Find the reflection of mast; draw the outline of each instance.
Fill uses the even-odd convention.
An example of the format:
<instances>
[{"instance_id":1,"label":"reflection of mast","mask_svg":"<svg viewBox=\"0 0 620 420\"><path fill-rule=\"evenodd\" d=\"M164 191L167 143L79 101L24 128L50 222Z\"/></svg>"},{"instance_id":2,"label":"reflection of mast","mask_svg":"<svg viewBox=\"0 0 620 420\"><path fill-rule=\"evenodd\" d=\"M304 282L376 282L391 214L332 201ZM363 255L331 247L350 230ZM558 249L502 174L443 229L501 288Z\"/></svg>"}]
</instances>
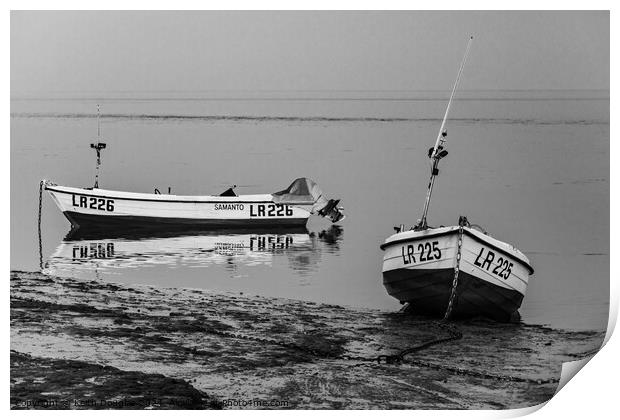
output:
<instances>
[{"instance_id":1,"label":"reflection of mast","mask_svg":"<svg viewBox=\"0 0 620 420\"><path fill-rule=\"evenodd\" d=\"M238 270L238 268L237 264L235 260L235 256L233 255L227 255L226 260L226 267L231 273L236 274Z\"/></svg>"},{"instance_id":2,"label":"reflection of mast","mask_svg":"<svg viewBox=\"0 0 620 420\"><path fill-rule=\"evenodd\" d=\"M94 267L95 280L99 281L103 280L102 279L101 275L99 271L100 267L98 262L96 261L95 260Z\"/></svg>"}]
</instances>

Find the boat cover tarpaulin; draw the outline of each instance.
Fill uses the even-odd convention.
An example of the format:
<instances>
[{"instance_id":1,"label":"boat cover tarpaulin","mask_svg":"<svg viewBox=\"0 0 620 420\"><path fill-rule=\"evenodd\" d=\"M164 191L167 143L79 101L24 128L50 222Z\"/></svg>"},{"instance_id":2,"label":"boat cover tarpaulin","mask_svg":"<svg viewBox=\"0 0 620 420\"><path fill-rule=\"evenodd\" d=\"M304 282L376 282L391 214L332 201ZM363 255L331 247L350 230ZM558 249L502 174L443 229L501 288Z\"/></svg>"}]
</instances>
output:
<instances>
[{"instance_id":1,"label":"boat cover tarpaulin","mask_svg":"<svg viewBox=\"0 0 620 420\"><path fill-rule=\"evenodd\" d=\"M310 179L306 178L298 178L290 184L290 186L284 190L272 194L274 203L303 204L314 204L313 209L319 209L324 207L327 205L328 201L323 195L322 191L316 183Z\"/></svg>"}]
</instances>

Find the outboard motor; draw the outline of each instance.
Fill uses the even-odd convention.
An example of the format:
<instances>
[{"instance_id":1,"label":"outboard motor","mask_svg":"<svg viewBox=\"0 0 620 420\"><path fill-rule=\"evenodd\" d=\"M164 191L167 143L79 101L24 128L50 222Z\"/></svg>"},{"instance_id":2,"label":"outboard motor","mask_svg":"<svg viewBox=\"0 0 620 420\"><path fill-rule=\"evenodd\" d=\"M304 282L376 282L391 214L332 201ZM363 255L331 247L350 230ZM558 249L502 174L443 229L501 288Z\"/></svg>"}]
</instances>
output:
<instances>
[{"instance_id":1,"label":"outboard motor","mask_svg":"<svg viewBox=\"0 0 620 420\"><path fill-rule=\"evenodd\" d=\"M344 219L343 208L338 205L341 200L328 199L324 196L321 190L315 182L307 178L299 178L294 181L284 190L271 194L275 203L283 203L281 204L292 203L299 205L312 206L310 213L319 215L330 219L333 224Z\"/></svg>"},{"instance_id":2,"label":"outboard motor","mask_svg":"<svg viewBox=\"0 0 620 420\"><path fill-rule=\"evenodd\" d=\"M344 219L345 215L342 213L343 207L338 207L340 200L330 199L326 205L322 208L316 212L321 216L329 218L333 222L331 223L336 223Z\"/></svg>"}]
</instances>

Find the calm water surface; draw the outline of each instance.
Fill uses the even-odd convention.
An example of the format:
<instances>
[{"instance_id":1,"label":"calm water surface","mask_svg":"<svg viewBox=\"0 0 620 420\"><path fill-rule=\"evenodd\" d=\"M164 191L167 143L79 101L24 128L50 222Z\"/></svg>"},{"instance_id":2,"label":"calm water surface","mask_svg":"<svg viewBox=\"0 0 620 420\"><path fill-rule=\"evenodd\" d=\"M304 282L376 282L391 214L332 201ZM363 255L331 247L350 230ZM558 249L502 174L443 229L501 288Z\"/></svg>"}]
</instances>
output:
<instances>
[{"instance_id":1,"label":"calm water surface","mask_svg":"<svg viewBox=\"0 0 620 420\"><path fill-rule=\"evenodd\" d=\"M170 187L175 194L217 194L235 183L239 194L276 192L301 175L315 179L329 197L341 198L347 218L335 228L323 220L311 219L307 231L244 231L192 232L183 235L67 237L70 225L47 195L43 203L43 258L46 272L88 279L231 291L397 311L400 305L385 293L381 280L382 254L378 246L400 223L412 225L421 214L429 168L426 152L434 142L448 95L442 92L228 93L184 95L163 93L137 99L127 92L105 98L12 98L11 108L11 269L38 270L37 212L39 179L45 178L67 186L93 186L94 154L88 144L96 139L96 103L102 104L102 137L107 143L100 180L102 188L146 192ZM443 160L428 219L432 225L455 224L460 214L485 227L494 237L515 245L529 256L535 269L521 311L524 321L568 329L606 329L609 295L609 94L597 91L526 92L465 92L454 105L448 140L449 157Z\"/></svg>"}]
</instances>

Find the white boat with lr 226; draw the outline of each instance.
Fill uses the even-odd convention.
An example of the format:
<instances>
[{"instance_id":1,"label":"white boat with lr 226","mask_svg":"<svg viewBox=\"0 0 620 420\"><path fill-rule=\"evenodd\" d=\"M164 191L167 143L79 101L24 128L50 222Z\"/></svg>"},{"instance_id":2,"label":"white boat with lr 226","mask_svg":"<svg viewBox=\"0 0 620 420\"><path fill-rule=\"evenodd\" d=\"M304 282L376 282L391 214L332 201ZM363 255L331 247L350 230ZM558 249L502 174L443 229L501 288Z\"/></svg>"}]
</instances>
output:
<instances>
[{"instance_id":1,"label":"white boat with lr 226","mask_svg":"<svg viewBox=\"0 0 620 420\"><path fill-rule=\"evenodd\" d=\"M338 200L326 199L317 184L306 178L298 178L285 190L271 194L237 195L232 188L217 196L184 196L168 194L151 194L116 191L94 188L79 188L59 186L47 181L42 181L42 188L48 191L59 208L75 228L80 227L123 226L127 227L166 228L206 228L263 227L267 226L276 227L304 226L311 215L315 214L326 217L335 223L344 218Z\"/></svg>"}]
</instances>

